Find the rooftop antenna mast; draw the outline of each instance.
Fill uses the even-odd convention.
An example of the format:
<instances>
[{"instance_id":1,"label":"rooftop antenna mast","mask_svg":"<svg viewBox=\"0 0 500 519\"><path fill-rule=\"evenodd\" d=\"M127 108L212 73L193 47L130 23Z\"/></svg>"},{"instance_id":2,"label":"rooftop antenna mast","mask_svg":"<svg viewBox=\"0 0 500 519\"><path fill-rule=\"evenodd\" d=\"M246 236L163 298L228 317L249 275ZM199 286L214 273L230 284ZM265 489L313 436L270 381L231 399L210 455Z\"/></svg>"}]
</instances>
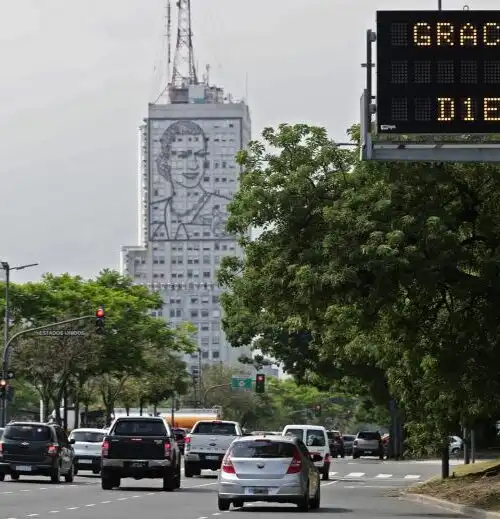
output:
<instances>
[{"instance_id":1,"label":"rooftop antenna mast","mask_svg":"<svg viewBox=\"0 0 500 519\"><path fill-rule=\"evenodd\" d=\"M171 100L175 103L175 90L185 90L191 84L198 84L194 55L191 25L191 0L177 0L178 15L177 30L177 38L173 64L171 84Z\"/></svg>"},{"instance_id":2,"label":"rooftop antenna mast","mask_svg":"<svg viewBox=\"0 0 500 519\"><path fill-rule=\"evenodd\" d=\"M170 0L167 0L166 10L167 12L167 69L167 84L170 79L171 71L171 42L172 38L171 21L171 4Z\"/></svg>"}]
</instances>

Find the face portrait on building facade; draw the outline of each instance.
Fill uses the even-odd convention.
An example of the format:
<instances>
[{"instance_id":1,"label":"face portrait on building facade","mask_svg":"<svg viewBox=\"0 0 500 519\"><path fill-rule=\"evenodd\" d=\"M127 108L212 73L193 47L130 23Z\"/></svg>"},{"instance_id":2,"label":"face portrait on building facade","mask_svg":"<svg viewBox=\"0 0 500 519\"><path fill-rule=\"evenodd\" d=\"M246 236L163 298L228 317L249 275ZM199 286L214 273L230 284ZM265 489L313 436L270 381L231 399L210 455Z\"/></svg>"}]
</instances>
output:
<instances>
[{"instance_id":1,"label":"face portrait on building facade","mask_svg":"<svg viewBox=\"0 0 500 519\"><path fill-rule=\"evenodd\" d=\"M204 181L210 175L207 158L207 138L201 126L193 121L177 121L170 125L163 133L160 139L160 151L155 160L157 176L164 181L164 197L151 202L151 219L150 232L152 241L177 240L223 237L227 216L223 209L229 200L229 196L211 192L204 187Z\"/></svg>"},{"instance_id":2,"label":"face portrait on building facade","mask_svg":"<svg viewBox=\"0 0 500 519\"><path fill-rule=\"evenodd\" d=\"M173 124L165 131L160 140L161 147L161 151L157 159L157 170L159 174L169 182L173 183L173 188L177 187L187 189L192 189L198 186L202 180L204 171L204 165L207 154L207 146L205 134L200 126L192 121L180 121Z\"/></svg>"}]
</instances>

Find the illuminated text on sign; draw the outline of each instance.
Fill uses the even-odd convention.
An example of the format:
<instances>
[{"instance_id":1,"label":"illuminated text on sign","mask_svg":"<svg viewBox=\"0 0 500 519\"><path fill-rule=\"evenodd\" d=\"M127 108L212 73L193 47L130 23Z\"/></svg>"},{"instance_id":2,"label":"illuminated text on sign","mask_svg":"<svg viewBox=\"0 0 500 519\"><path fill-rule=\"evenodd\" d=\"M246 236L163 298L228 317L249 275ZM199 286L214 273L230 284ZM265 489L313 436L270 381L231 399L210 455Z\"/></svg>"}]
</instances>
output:
<instances>
[{"instance_id":1,"label":"illuminated text on sign","mask_svg":"<svg viewBox=\"0 0 500 519\"><path fill-rule=\"evenodd\" d=\"M475 121L479 118L475 116L473 108L474 103L472 98L467 98L457 101L450 97L441 97L437 99L437 120L443 122L448 122L459 118L464 121ZM500 97L490 97L482 99L482 120L487 121L500 121ZM457 110L459 104L460 109L461 116L457 116Z\"/></svg>"},{"instance_id":2,"label":"illuminated text on sign","mask_svg":"<svg viewBox=\"0 0 500 519\"><path fill-rule=\"evenodd\" d=\"M418 22L413 27L413 43L418 47L446 46L479 47L489 47L500 46L500 23L496 22L490 22L480 25L476 25L471 23L467 23L460 25L447 22L438 22L433 24L425 22Z\"/></svg>"}]
</instances>

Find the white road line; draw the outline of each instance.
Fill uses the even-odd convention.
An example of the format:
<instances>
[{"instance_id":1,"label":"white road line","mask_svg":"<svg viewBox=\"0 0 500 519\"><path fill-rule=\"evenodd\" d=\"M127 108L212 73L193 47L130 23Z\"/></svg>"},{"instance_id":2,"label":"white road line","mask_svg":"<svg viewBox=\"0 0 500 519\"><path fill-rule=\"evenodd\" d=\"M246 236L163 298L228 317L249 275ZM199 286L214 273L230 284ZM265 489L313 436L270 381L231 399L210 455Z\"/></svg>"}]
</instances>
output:
<instances>
[{"instance_id":1,"label":"white road line","mask_svg":"<svg viewBox=\"0 0 500 519\"><path fill-rule=\"evenodd\" d=\"M67 510L76 510L80 508L81 507L68 507Z\"/></svg>"},{"instance_id":2,"label":"white road line","mask_svg":"<svg viewBox=\"0 0 500 519\"><path fill-rule=\"evenodd\" d=\"M415 480L413 479L418 479L422 476L418 475L406 475L405 474L404 479L410 479Z\"/></svg>"},{"instance_id":3,"label":"white road line","mask_svg":"<svg viewBox=\"0 0 500 519\"><path fill-rule=\"evenodd\" d=\"M27 517L36 517L40 515L36 513L35 513L31 514L28 514Z\"/></svg>"},{"instance_id":4,"label":"white road line","mask_svg":"<svg viewBox=\"0 0 500 519\"><path fill-rule=\"evenodd\" d=\"M135 495L130 497L134 498L138 498L141 496L137 495Z\"/></svg>"},{"instance_id":5,"label":"white road line","mask_svg":"<svg viewBox=\"0 0 500 519\"><path fill-rule=\"evenodd\" d=\"M155 492L150 492L146 495L154 495L157 493Z\"/></svg>"},{"instance_id":6,"label":"white road line","mask_svg":"<svg viewBox=\"0 0 500 519\"><path fill-rule=\"evenodd\" d=\"M128 500L128 497L120 497L122 498L118 498L117 501L121 501Z\"/></svg>"},{"instance_id":7,"label":"white road line","mask_svg":"<svg viewBox=\"0 0 500 519\"><path fill-rule=\"evenodd\" d=\"M86 504L85 507L93 507L96 505L94 504Z\"/></svg>"},{"instance_id":8,"label":"white road line","mask_svg":"<svg viewBox=\"0 0 500 519\"><path fill-rule=\"evenodd\" d=\"M47 487L40 487L39 490L47 490Z\"/></svg>"},{"instance_id":9,"label":"white road line","mask_svg":"<svg viewBox=\"0 0 500 519\"><path fill-rule=\"evenodd\" d=\"M187 487L184 488L197 488L201 487L212 486L218 484L215 482L211 483L204 484Z\"/></svg>"},{"instance_id":10,"label":"white road line","mask_svg":"<svg viewBox=\"0 0 500 519\"><path fill-rule=\"evenodd\" d=\"M3 492L3 494L13 494L13 492L11 491L7 491Z\"/></svg>"},{"instance_id":11,"label":"white road line","mask_svg":"<svg viewBox=\"0 0 500 519\"><path fill-rule=\"evenodd\" d=\"M375 477L378 478L383 479L390 478L394 475L391 474L379 474Z\"/></svg>"},{"instance_id":12,"label":"white road line","mask_svg":"<svg viewBox=\"0 0 500 519\"><path fill-rule=\"evenodd\" d=\"M213 513L212 516L218 516L222 514L219 512L215 513Z\"/></svg>"},{"instance_id":13,"label":"white road line","mask_svg":"<svg viewBox=\"0 0 500 519\"><path fill-rule=\"evenodd\" d=\"M108 504L112 502L108 500L109 501L101 501L101 504Z\"/></svg>"},{"instance_id":14,"label":"white road line","mask_svg":"<svg viewBox=\"0 0 500 519\"><path fill-rule=\"evenodd\" d=\"M202 516L197 519L208 519L208 517L204 516Z\"/></svg>"},{"instance_id":15,"label":"white road line","mask_svg":"<svg viewBox=\"0 0 500 519\"><path fill-rule=\"evenodd\" d=\"M334 476L339 473L337 472L329 472L330 477L331 476Z\"/></svg>"},{"instance_id":16,"label":"white road line","mask_svg":"<svg viewBox=\"0 0 500 519\"><path fill-rule=\"evenodd\" d=\"M59 513L59 510L51 510L53 511L50 511L48 512L52 514Z\"/></svg>"},{"instance_id":17,"label":"white road line","mask_svg":"<svg viewBox=\"0 0 500 519\"><path fill-rule=\"evenodd\" d=\"M350 477L357 478L361 477L365 475L365 473L357 472L348 473L346 477Z\"/></svg>"},{"instance_id":18,"label":"white road line","mask_svg":"<svg viewBox=\"0 0 500 519\"><path fill-rule=\"evenodd\" d=\"M338 481L331 481L333 482L323 483L322 482L322 486L328 486L338 483Z\"/></svg>"},{"instance_id":19,"label":"white road line","mask_svg":"<svg viewBox=\"0 0 500 519\"><path fill-rule=\"evenodd\" d=\"M29 492L32 490L28 489L22 489L21 492Z\"/></svg>"}]
</instances>

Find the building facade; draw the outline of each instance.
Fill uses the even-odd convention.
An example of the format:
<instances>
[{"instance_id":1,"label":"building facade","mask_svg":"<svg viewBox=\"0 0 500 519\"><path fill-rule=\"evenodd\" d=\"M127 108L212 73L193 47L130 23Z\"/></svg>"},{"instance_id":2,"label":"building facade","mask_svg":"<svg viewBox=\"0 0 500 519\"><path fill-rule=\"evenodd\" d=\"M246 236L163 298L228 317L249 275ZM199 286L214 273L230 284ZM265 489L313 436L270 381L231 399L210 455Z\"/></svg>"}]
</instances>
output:
<instances>
[{"instance_id":1,"label":"building facade","mask_svg":"<svg viewBox=\"0 0 500 519\"><path fill-rule=\"evenodd\" d=\"M162 295L164 307L153 314L169 321L173 326L187 320L196 326L199 352L185 358L191 372L200 365L224 363L234 365L241 354L249 354L248 350L233 349L226 341L221 325L220 289L217 285L216 275L222 258L227 255L243 256L235 237L226 232L227 206L238 189L240 170L235 160L235 154L249 143L251 132L250 114L247 104L225 98L222 89L200 85L190 85L187 102L172 104L150 104L148 116L139 129L139 228L138 245L121 247L121 269L138 283L145 284Z\"/></svg>"}]
</instances>

